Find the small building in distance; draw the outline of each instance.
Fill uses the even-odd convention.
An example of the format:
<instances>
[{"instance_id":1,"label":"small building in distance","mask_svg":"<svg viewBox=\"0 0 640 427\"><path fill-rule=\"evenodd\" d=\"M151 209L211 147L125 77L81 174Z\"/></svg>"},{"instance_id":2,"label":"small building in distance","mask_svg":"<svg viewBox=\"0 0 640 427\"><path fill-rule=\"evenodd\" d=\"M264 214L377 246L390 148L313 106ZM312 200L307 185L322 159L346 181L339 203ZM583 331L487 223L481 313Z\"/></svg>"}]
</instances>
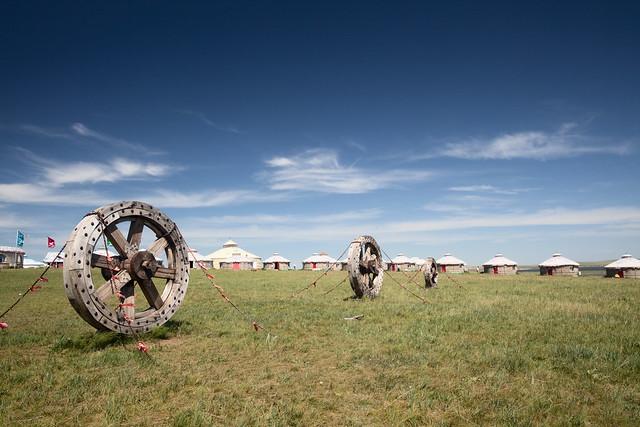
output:
<instances>
[{"instance_id":1,"label":"small building in distance","mask_svg":"<svg viewBox=\"0 0 640 427\"><path fill-rule=\"evenodd\" d=\"M224 259L219 262L219 269L237 270L251 270L255 269L254 258L248 257L244 255L237 253L228 258Z\"/></svg>"},{"instance_id":2,"label":"small building in distance","mask_svg":"<svg viewBox=\"0 0 640 427\"><path fill-rule=\"evenodd\" d=\"M28 258L25 257L23 260L23 268L27 269L28 268L39 268L46 267L46 264L42 262Z\"/></svg>"},{"instance_id":3,"label":"small building in distance","mask_svg":"<svg viewBox=\"0 0 640 427\"><path fill-rule=\"evenodd\" d=\"M509 259L503 256L503 254L496 254L495 256L483 264L483 272L486 273L498 275L512 275L517 273L518 265L515 261Z\"/></svg>"},{"instance_id":4,"label":"small building in distance","mask_svg":"<svg viewBox=\"0 0 640 427\"><path fill-rule=\"evenodd\" d=\"M412 259L406 256L402 253L400 253L395 257L393 258L389 264L389 271L412 271L416 269L415 263Z\"/></svg>"},{"instance_id":5,"label":"small building in distance","mask_svg":"<svg viewBox=\"0 0 640 427\"><path fill-rule=\"evenodd\" d=\"M232 240L229 240L223 244L223 247L209 254L204 257L212 262L213 268L217 269L221 268L220 262L228 259L233 256L239 255L243 257L252 259L252 269L262 269L262 258L241 248L240 248L236 242Z\"/></svg>"},{"instance_id":6,"label":"small building in distance","mask_svg":"<svg viewBox=\"0 0 640 427\"><path fill-rule=\"evenodd\" d=\"M23 264L25 252L23 249L17 247L5 246L0 246L0 269L9 268L13 269L16 268L23 268Z\"/></svg>"},{"instance_id":7,"label":"small building in distance","mask_svg":"<svg viewBox=\"0 0 640 427\"><path fill-rule=\"evenodd\" d=\"M554 253L551 258L548 259L539 264L540 271L540 275L547 275L551 276L555 275L560 276L579 276L579 263L563 256L559 253Z\"/></svg>"},{"instance_id":8,"label":"small building in distance","mask_svg":"<svg viewBox=\"0 0 640 427\"><path fill-rule=\"evenodd\" d=\"M437 267L439 272L444 273L448 273L459 274L465 272L465 267L466 263L462 260L454 256L450 253L445 253L442 257L436 260Z\"/></svg>"},{"instance_id":9,"label":"small building in distance","mask_svg":"<svg viewBox=\"0 0 640 427\"><path fill-rule=\"evenodd\" d=\"M623 254L621 258L605 266L606 273L606 277L634 278L636 279L640 278L640 261L629 254Z\"/></svg>"},{"instance_id":10,"label":"small building in distance","mask_svg":"<svg viewBox=\"0 0 640 427\"><path fill-rule=\"evenodd\" d=\"M341 264L324 252L315 253L310 257L304 260L302 266L303 270L322 270L326 269L337 270L341 270Z\"/></svg>"},{"instance_id":11,"label":"small building in distance","mask_svg":"<svg viewBox=\"0 0 640 427\"><path fill-rule=\"evenodd\" d=\"M44 263L48 265L52 268L62 268L64 262L63 255L57 256L59 252L47 252L43 260Z\"/></svg>"},{"instance_id":12,"label":"small building in distance","mask_svg":"<svg viewBox=\"0 0 640 427\"><path fill-rule=\"evenodd\" d=\"M285 271L290 269L290 260L280 256L278 252L274 252L272 256L264 260L263 267L266 270L276 270Z\"/></svg>"},{"instance_id":13,"label":"small building in distance","mask_svg":"<svg viewBox=\"0 0 640 427\"><path fill-rule=\"evenodd\" d=\"M348 257L347 259L346 257L339 261L340 267L338 270L347 271L348 269Z\"/></svg>"},{"instance_id":14,"label":"small building in distance","mask_svg":"<svg viewBox=\"0 0 640 427\"><path fill-rule=\"evenodd\" d=\"M190 268L197 268L201 265L208 269L213 267L213 261L204 256L194 249L189 249L188 257Z\"/></svg>"}]
</instances>

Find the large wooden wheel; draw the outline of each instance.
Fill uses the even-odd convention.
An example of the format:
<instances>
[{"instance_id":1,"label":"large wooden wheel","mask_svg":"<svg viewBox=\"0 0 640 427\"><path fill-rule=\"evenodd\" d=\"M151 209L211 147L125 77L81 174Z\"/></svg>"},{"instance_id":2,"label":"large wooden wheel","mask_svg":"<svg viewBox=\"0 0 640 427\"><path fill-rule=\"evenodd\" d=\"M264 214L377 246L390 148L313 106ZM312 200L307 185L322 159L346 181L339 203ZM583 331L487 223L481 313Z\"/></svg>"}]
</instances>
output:
<instances>
[{"instance_id":1,"label":"large wooden wheel","mask_svg":"<svg viewBox=\"0 0 640 427\"><path fill-rule=\"evenodd\" d=\"M126 334L144 332L161 325L171 318L184 299L189 280L188 250L175 223L160 211L145 203L133 201L126 201L101 207L86 215L78 224L70 235L64 253L64 281L65 291L72 306L83 319L97 329L114 331Z\"/></svg>"},{"instance_id":2,"label":"large wooden wheel","mask_svg":"<svg viewBox=\"0 0 640 427\"><path fill-rule=\"evenodd\" d=\"M428 288L437 287L437 279L438 275L437 270L437 265L434 258L428 257L422 267L425 283L425 287Z\"/></svg>"},{"instance_id":3,"label":"large wooden wheel","mask_svg":"<svg viewBox=\"0 0 640 427\"><path fill-rule=\"evenodd\" d=\"M381 250L374 238L370 236L360 236L352 242L349 248L347 265L350 283L352 288L355 293L357 298L367 297L374 298L378 295L382 287L384 271L382 263Z\"/></svg>"}]
</instances>

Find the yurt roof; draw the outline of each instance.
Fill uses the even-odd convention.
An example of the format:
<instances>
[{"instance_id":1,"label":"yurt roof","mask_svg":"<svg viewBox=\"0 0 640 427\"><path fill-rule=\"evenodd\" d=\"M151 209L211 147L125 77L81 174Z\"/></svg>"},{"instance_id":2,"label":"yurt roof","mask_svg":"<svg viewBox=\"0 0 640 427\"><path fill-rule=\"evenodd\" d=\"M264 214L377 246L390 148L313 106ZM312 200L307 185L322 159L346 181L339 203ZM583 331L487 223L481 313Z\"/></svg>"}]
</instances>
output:
<instances>
[{"instance_id":1,"label":"yurt roof","mask_svg":"<svg viewBox=\"0 0 640 427\"><path fill-rule=\"evenodd\" d=\"M273 255L264 260L264 263L277 263L275 262L282 263L290 263L290 260L287 259L279 255L276 251Z\"/></svg>"},{"instance_id":2,"label":"yurt roof","mask_svg":"<svg viewBox=\"0 0 640 427\"><path fill-rule=\"evenodd\" d=\"M495 256L483 264L483 266L517 266L517 262L514 261L503 256L503 254L496 254Z\"/></svg>"},{"instance_id":3,"label":"yurt roof","mask_svg":"<svg viewBox=\"0 0 640 427\"><path fill-rule=\"evenodd\" d=\"M58 252L47 252L43 260L43 262L47 263L56 262L64 262L64 260L61 255L56 257L57 254L58 256Z\"/></svg>"},{"instance_id":4,"label":"yurt roof","mask_svg":"<svg viewBox=\"0 0 640 427\"><path fill-rule=\"evenodd\" d=\"M0 252L2 252L23 254L26 252L22 249L17 247L5 246L0 246Z\"/></svg>"},{"instance_id":5,"label":"yurt roof","mask_svg":"<svg viewBox=\"0 0 640 427\"><path fill-rule=\"evenodd\" d=\"M23 267L25 268L32 267L36 267L45 266L46 264L42 262L28 258L24 258L23 261Z\"/></svg>"},{"instance_id":6,"label":"yurt roof","mask_svg":"<svg viewBox=\"0 0 640 427\"><path fill-rule=\"evenodd\" d=\"M623 254L621 258L605 266L605 268L627 268L640 269L640 261L636 258L629 254Z\"/></svg>"},{"instance_id":7,"label":"yurt roof","mask_svg":"<svg viewBox=\"0 0 640 427\"><path fill-rule=\"evenodd\" d=\"M411 257L410 259L412 263L416 264L417 265L424 265L425 261L425 260L419 257Z\"/></svg>"},{"instance_id":8,"label":"yurt roof","mask_svg":"<svg viewBox=\"0 0 640 427\"><path fill-rule=\"evenodd\" d=\"M392 259L392 263L395 264L414 264L414 263L411 258L408 257L401 253Z\"/></svg>"},{"instance_id":9,"label":"yurt roof","mask_svg":"<svg viewBox=\"0 0 640 427\"><path fill-rule=\"evenodd\" d=\"M559 253L554 253L551 258L548 259L539 264L540 267L551 267L572 266L577 266L581 265L577 262L567 258L563 256Z\"/></svg>"},{"instance_id":10,"label":"yurt roof","mask_svg":"<svg viewBox=\"0 0 640 427\"><path fill-rule=\"evenodd\" d=\"M262 258L239 247L237 243L229 239L223 246L223 247L205 256L206 259L211 260L224 260L238 253L242 255L247 257L252 258L258 262Z\"/></svg>"},{"instance_id":11,"label":"yurt roof","mask_svg":"<svg viewBox=\"0 0 640 427\"><path fill-rule=\"evenodd\" d=\"M462 260L454 256L450 253L445 253L442 257L435 261L439 265L465 265L466 263Z\"/></svg>"},{"instance_id":12,"label":"yurt roof","mask_svg":"<svg viewBox=\"0 0 640 427\"><path fill-rule=\"evenodd\" d=\"M208 261L208 259L204 256L194 249L190 249L188 253L188 258L190 262Z\"/></svg>"},{"instance_id":13,"label":"yurt roof","mask_svg":"<svg viewBox=\"0 0 640 427\"><path fill-rule=\"evenodd\" d=\"M333 258L325 254L321 254L315 253L310 257L309 257L302 262L309 263L336 263L336 259Z\"/></svg>"}]
</instances>

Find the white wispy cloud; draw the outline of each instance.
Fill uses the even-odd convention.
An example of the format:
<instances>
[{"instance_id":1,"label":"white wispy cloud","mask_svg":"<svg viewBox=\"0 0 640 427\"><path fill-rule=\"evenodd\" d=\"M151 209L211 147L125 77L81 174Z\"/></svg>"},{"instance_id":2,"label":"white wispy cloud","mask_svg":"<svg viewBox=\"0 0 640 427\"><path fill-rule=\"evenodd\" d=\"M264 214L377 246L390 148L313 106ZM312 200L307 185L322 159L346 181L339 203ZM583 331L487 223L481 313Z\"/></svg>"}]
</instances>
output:
<instances>
[{"instance_id":1,"label":"white wispy cloud","mask_svg":"<svg viewBox=\"0 0 640 427\"><path fill-rule=\"evenodd\" d=\"M71 125L70 128L75 134L79 136L96 140L110 145L110 146L128 149L143 153L149 155L155 155L164 154L164 152L159 150L153 149L140 144L134 143L121 138L114 137L101 132L99 132L88 127L82 123L76 122Z\"/></svg>"},{"instance_id":2,"label":"white wispy cloud","mask_svg":"<svg viewBox=\"0 0 640 427\"><path fill-rule=\"evenodd\" d=\"M63 130L51 128L47 128L35 125L29 124L22 124L19 128L22 132L42 136L49 138L56 138L70 140L74 140L74 136Z\"/></svg>"},{"instance_id":3,"label":"white wispy cloud","mask_svg":"<svg viewBox=\"0 0 640 427\"><path fill-rule=\"evenodd\" d=\"M14 183L10 184L0 184L0 201L8 203L17 204L51 205L62 206L97 206L108 203L110 199L92 190L79 190L56 188L40 184L26 183Z\"/></svg>"},{"instance_id":4,"label":"white wispy cloud","mask_svg":"<svg viewBox=\"0 0 640 427\"><path fill-rule=\"evenodd\" d=\"M265 162L269 168L265 174L267 180L272 190L289 191L308 191L330 193L353 194L364 193L397 186L401 184L415 183L426 180L432 176L431 172L417 170L381 169L368 169L352 166L347 166L340 164L336 151L324 149L313 149L294 156L286 157L282 156L274 157Z\"/></svg>"},{"instance_id":5,"label":"white wispy cloud","mask_svg":"<svg viewBox=\"0 0 640 427\"><path fill-rule=\"evenodd\" d=\"M488 140L480 139L458 142L447 143L443 149L435 155L423 156L427 157L451 157L465 159L534 159L541 160L571 157L587 154L604 153L621 155L629 152L629 146L625 144L605 144L594 141L579 132L575 123L565 123L555 132L529 131L504 134Z\"/></svg>"},{"instance_id":6,"label":"white wispy cloud","mask_svg":"<svg viewBox=\"0 0 640 427\"><path fill-rule=\"evenodd\" d=\"M205 114L199 112L188 110L176 110L176 112L186 115L192 116L196 118L206 125L220 131L236 134L244 133L241 130L234 126L225 125L221 124L209 119Z\"/></svg>"},{"instance_id":7,"label":"white wispy cloud","mask_svg":"<svg viewBox=\"0 0 640 427\"><path fill-rule=\"evenodd\" d=\"M159 163L148 163L133 161L122 158L115 158L99 162L67 162L41 157L28 150L18 147L17 150L23 154L22 159L26 162L31 164L38 175L42 176L44 185L59 186L69 184L74 184L108 182L114 182L126 180L134 180L159 178L167 175L171 172L181 168Z\"/></svg>"},{"instance_id":8,"label":"white wispy cloud","mask_svg":"<svg viewBox=\"0 0 640 427\"><path fill-rule=\"evenodd\" d=\"M265 203L282 201L287 199L288 195L283 193L279 194L269 194L262 192L250 190L207 190L195 192L186 192L160 189L145 195L144 200L151 204L166 208L189 208L212 207L246 203Z\"/></svg>"},{"instance_id":9,"label":"white wispy cloud","mask_svg":"<svg viewBox=\"0 0 640 427\"><path fill-rule=\"evenodd\" d=\"M268 239L276 242L315 241L346 241L361 234L374 234L379 242L413 243L420 242L434 242L434 236L445 233L442 242L487 239L486 235L474 236L474 232L480 232L487 229L506 230L502 237L506 240L541 235L535 232L536 227L557 226L583 227L576 230L585 230L584 226L599 227L603 235L618 230L607 230L603 227L619 225L640 224L640 207L619 206L619 207L586 209L564 209L540 210L529 213L492 214L480 213L469 215L456 212L444 219L431 220L401 221L386 220L378 213L374 216L356 221L338 220L327 223L317 220L322 217L317 215L298 222L288 222L289 217L266 217L264 222L258 217L242 217L239 222L217 223L215 227L206 221L189 220L180 229L193 241L203 244L214 239L223 239L229 236L246 239ZM460 232L454 239L454 232Z\"/></svg>"},{"instance_id":10,"label":"white wispy cloud","mask_svg":"<svg viewBox=\"0 0 640 427\"><path fill-rule=\"evenodd\" d=\"M479 185L456 186L448 188L449 191L458 192L486 193L508 195L515 195L521 193L528 192L534 190L531 188L520 188L506 189L486 184L477 184Z\"/></svg>"},{"instance_id":11,"label":"white wispy cloud","mask_svg":"<svg viewBox=\"0 0 640 427\"><path fill-rule=\"evenodd\" d=\"M588 209L567 209L563 208L547 209L526 213L490 214L481 214L470 216L458 216L445 219L418 221L394 222L386 225L386 229L392 232L407 233L422 231L453 230L458 229L520 227L539 226L574 225L591 225L640 222L640 208L620 206L615 207Z\"/></svg>"}]
</instances>

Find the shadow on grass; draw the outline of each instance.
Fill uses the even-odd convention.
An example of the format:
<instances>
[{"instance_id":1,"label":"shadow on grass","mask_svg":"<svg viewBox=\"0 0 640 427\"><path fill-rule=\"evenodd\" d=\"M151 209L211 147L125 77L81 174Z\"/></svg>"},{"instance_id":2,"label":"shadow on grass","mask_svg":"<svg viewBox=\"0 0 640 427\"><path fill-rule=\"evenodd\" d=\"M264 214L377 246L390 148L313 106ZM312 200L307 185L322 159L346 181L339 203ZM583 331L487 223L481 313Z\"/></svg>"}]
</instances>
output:
<instances>
[{"instance_id":1,"label":"shadow on grass","mask_svg":"<svg viewBox=\"0 0 640 427\"><path fill-rule=\"evenodd\" d=\"M137 340L135 336L109 331L98 331L94 333L86 333L74 338L63 336L52 346L52 351L57 352L69 349L73 350L90 351L97 351L116 346L125 346ZM179 334L188 334L191 330L191 323L184 321L180 321L170 320L163 325L143 334L138 334L137 337L144 340L167 340Z\"/></svg>"}]
</instances>

